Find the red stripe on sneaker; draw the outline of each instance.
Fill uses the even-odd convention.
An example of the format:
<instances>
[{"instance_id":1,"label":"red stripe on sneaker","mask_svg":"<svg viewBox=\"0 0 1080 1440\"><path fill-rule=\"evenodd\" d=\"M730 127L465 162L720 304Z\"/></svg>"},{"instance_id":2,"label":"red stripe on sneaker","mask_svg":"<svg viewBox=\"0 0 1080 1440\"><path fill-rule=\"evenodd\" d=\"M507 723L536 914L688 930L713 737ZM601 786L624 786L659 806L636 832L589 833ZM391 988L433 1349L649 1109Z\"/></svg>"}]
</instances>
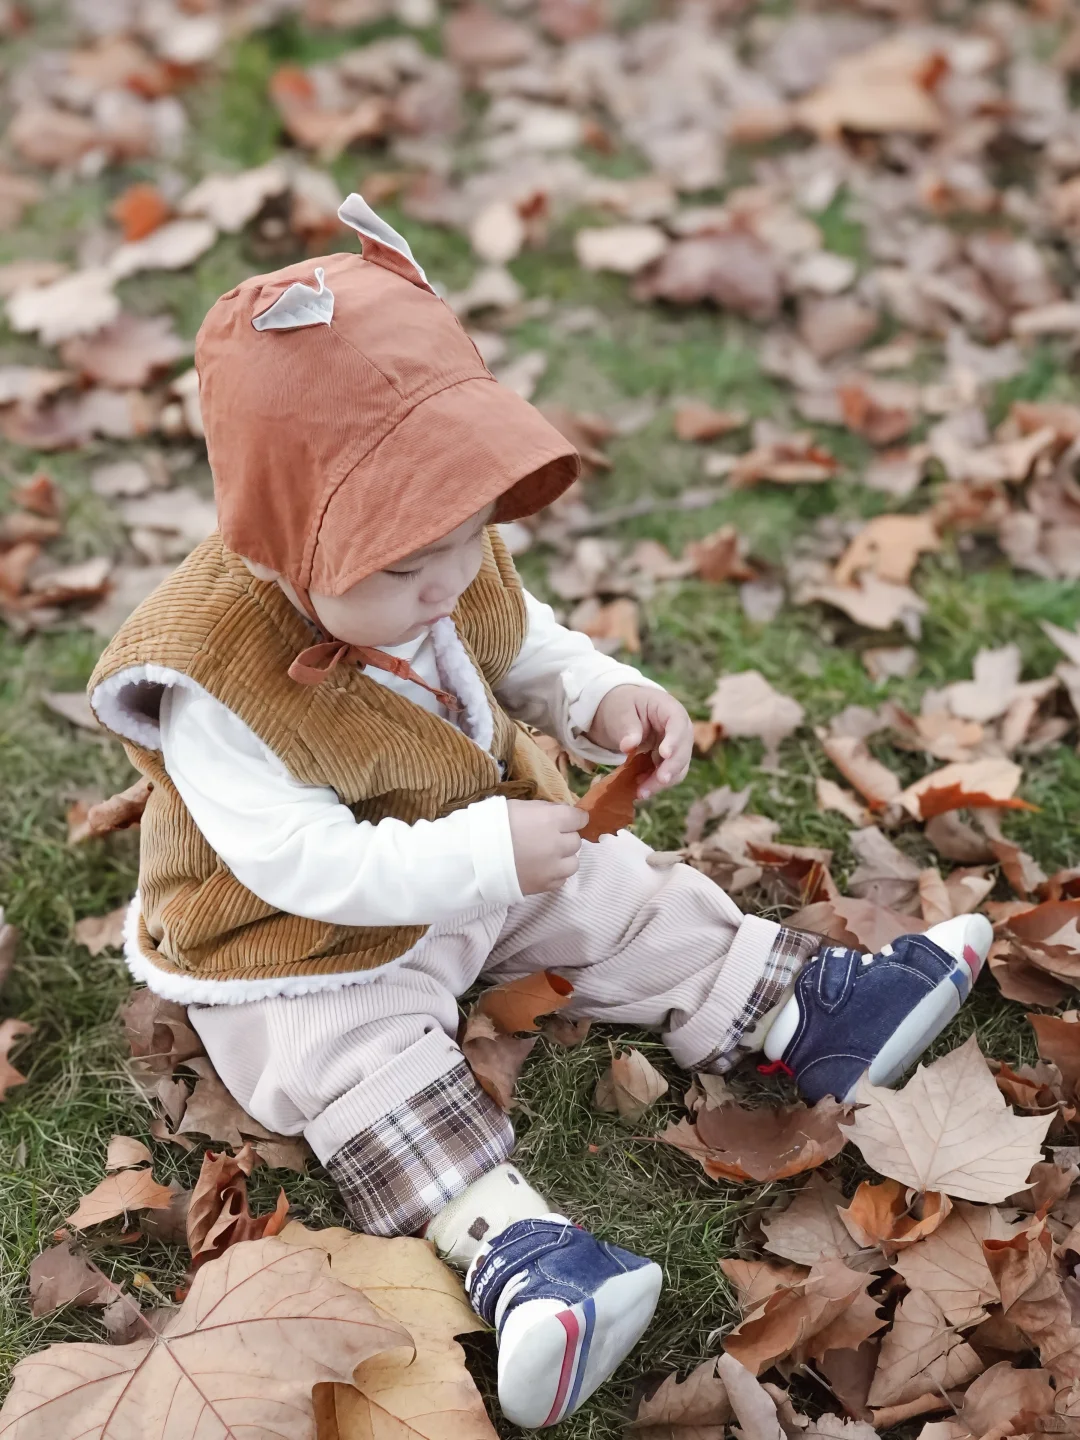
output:
<instances>
[{"instance_id":1,"label":"red stripe on sneaker","mask_svg":"<svg viewBox=\"0 0 1080 1440\"><path fill-rule=\"evenodd\" d=\"M567 1339L556 1395L551 1410L542 1425L547 1426L557 1423L571 1381L580 1333L579 1323L573 1310L568 1309L558 1314L557 1318L566 1333Z\"/></svg>"},{"instance_id":2,"label":"red stripe on sneaker","mask_svg":"<svg viewBox=\"0 0 1080 1440\"><path fill-rule=\"evenodd\" d=\"M977 979L983 962L981 955L969 944L965 944L963 954L963 958L971 971L973 980Z\"/></svg>"}]
</instances>

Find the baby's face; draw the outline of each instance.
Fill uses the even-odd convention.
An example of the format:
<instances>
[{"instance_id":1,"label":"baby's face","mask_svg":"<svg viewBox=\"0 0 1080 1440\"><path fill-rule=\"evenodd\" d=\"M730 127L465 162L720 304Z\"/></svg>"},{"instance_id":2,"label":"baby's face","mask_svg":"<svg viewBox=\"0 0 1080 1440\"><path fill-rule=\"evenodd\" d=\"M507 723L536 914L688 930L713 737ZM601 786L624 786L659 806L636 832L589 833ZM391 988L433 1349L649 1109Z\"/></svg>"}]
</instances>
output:
<instances>
[{"instance_id":1,"label":"baby's face","mask_svg":"<svg viewBox=\"0 0 1080 1440\"><path fill-rule=\"evenodd\" d=\"M483 532L494 507L489 505L441 539L364 579L339 596L328 596L310 591L312 605L329 634L355 645L396 646L415 638L440 617L448 616L481 567Z\"/></svg>"}]
</instances>

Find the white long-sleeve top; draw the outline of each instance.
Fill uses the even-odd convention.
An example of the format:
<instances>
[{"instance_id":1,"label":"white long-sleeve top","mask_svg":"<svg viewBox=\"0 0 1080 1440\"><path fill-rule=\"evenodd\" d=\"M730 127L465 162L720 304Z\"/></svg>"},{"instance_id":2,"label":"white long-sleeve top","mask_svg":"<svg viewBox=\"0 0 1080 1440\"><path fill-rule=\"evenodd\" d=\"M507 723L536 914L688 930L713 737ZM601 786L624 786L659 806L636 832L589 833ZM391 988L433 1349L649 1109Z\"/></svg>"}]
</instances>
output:
<instances>
[{"instance_id":1,"label":"white long-sleeve top","mask_svg":"<svg viewBox=\"0 0 1080 1440\"><path fill-rule=\"evenodd\" d=\"M506 799L495 795L432 822L358 822L332 788L303 785L240 718L207 693L175 685L164 691L159 718L164 766L202 835L242 884L269 905L306 918L349 925L431 924L478 907L510 904L520 899ZM527 631L521 650L497 691L507 713L555 736L563 746L599 763L618 763L624 757L597 747L584 738L600 702L609 691L624 683L653 685L636 670L598 652L587 636L558 625L550 608L526 593ZM440 678L430 634L386 651L404 658L425 681L438 686ZM366 675L454 724L454 720L433 694L388 672L369 668Z\"/></svg>"}]
</instances>

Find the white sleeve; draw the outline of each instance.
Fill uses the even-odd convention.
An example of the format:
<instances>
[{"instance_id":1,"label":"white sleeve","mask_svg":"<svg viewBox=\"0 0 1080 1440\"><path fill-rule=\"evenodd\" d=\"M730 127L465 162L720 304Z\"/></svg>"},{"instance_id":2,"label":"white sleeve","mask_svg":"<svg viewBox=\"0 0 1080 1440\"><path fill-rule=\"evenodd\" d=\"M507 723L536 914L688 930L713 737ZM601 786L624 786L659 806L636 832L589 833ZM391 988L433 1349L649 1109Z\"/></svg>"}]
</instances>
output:
<instances>
[{"instance_id":1,"label":"white sleeve","mask_svg":"<svg viewBox=\"0 0 1080 1440\"><path fill-rule=\"evenodd\" d=\"M210 695L171 687L161 701L161 741L164 765L201 834L241 883L269 905L293 914L330 923L371 926L434 923L478 907L510 904L520 899L506 802L500 795L481 801L432 822L358 822L333 789L302 785L238 717Z\"/></svg>"},{"instance_id":2,"label":"white sleeve","mask_svg":"<svg viewBox=\"0 0 1080 1440\"><path fill-rule=\"evenodd\" d=\"M597 650L588 636L558 624L551 608L525 591L528 627L522 647L498 689L498 699L511 716L555 736L564 748L592 761L618 765L625 757L620 753L605 750L585 738L600 702L613 688L628 684L662 688L636 670Z\"/></svg>"}]
</instances>

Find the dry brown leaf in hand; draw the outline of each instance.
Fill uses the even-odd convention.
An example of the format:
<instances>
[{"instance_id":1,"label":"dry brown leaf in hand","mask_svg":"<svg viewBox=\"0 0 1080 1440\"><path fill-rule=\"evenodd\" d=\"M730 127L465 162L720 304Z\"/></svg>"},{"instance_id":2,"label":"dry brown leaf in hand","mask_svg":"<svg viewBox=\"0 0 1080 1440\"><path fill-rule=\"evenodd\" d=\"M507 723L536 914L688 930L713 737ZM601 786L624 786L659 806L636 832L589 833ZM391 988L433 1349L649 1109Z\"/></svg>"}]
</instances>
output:
<instances>
[{"instance_id":1,"label":"dry brown leaf in hand","mask_svg":"<svg viewBox=\"0 0 1080 1440\"><path fill-rule=\"evenodd\" d=\"M489 1016L474 1009L467 1019L460 1044L466 1060L479 1083L504 1111L509 1111L513 1103L514 1087L525 1061L539 1037L520 1038L504 1033Z\"/></svg>"},{"instance_id":2,"label":"dry brown leaf in hand","mask_svg":"<svg viewBox=\"0 0 1080 1440\"><path fill-rule=\"evenodd\" d=\"M1004 758L995 757L947 765L916 782L902 792L898 799L916 820L925 820L948 811L964 808L987 808L1036 809L1031 803L1012 797L1022 778L1021 767Z\"/></svg>"},{"instance_id":3,"label":"dry brown leaf in hand","mask_svg":"<svg viewBox=\"0 0 1080 1440\"><path fill-rule=\"evenodd\" d=\"M779 744L794 733L803 722L804 708L792 698L777 691L758 670L749 670L720 676L708 703L710 707L709 719L720 726L724 737L748 737L761 739L766 747L762 765L767 768L777 765Z\"/></svg>"},{"instance_id":4,"label":"dry brown leaf in hand","mask_svg":"<svg viewBox=\"0 0 1080 1440\"><path fill-rule=\"evenodd\" d=\"M76 1230L86 1229L129 1212L144 1209L167 1209L173 1202L173 1191L155 1181L150 1168L122 1170L108 1176L88 1194L83 1196L75 1212L67 1217L66 1223Z\"/></svg>"},{"instance_id":5,"label":"dry brown leaf in hand","mask_svg":"<svg viewBox=\"0 0 1080 1440\"><path fill-rule=\"evenodd\" d=\"M616 833L633 822L635 801L640 784L655 771L651 749L641 748L634 752L615 770L595 781L576 804L590 816L588 823L580 833L583 840L597 841L604 835Z\"/></svg>"},{"instance_id":6,"label":"dry brown leaf in hand","mask_svg":"<svg viewBox=\"0 0 1080 1440\"><path fill-rule=\"evenodd\" d=\"M801 1104L765 1109L748 1109L736 1104L699 1109L693 1123L683 1120L670 1126L657 1138L697 1159L708 1176L715 1179L768 1181L783 1178L815 1168L836 1155L845 1143L839 1124L851 1111L828 1096L811 1108Z\"/></svg>"},{"instance_id":7,"label":"dry brown leaf in hand","mask_svg":"<svg viewBox=\"0 0 1080 1440\"><path fill-rule=\"evenodd\" d=\"M77 943L85 947L91 955L96 956L106 949L121 949L123 945L124 929L129 907L124 905L105 915L85 917L74 925L73 935Z\"/></svg>"},{"instance_id":8,"label":"dry brown leaf in hand","mask_svg":"<svg viewBox=\"0 0 1080 1440\"><path fill-rule=\"evenodd\" d=\"M30 1310L35 1317L42 1317L66 1305L87 1306L106 1305L114 1296L118 1288L80 1252L74 1249L70 1241L64 1241L39 1253L29 1267Z\"/></svg>"},{"instance_id":9,"label":"dry brown leaf in hand","mask_svg":"<svg viewBox=\"0 0 1080 1440\"><path fill-rule=\"evenodd\" d=\"M486 1328L469 1306L461 1279L438 1259L430 1243L406 1236L390 1239L357 1234L343 1229L312 1231L293 1221L282 1231L280 1239L296 1246L314 1246L329 1255L331 1276L360 1291L381 1317L406 1327L415 1345L415 1357L408 1351L389 1352L363 1361L350 1385L335 1385L327 1407L337 1429L326 1426L327 1440L370 1440L373 1435L395 1440L494 1440L495 1433L455 1337ZM323 1437L323 1417L320 1412L319 1436Z\"/></svg>"},{"instance_id":10,"label":"dry brown leaf in hand","mask_svg":"<svg viewBox=\"0 0 1080 1440\"><path fill-rule=\"evenodd\" d=\"M645 1056L635 1048L614 1056L610 1066L599 1079L594 1091L593 1102L596 1108L605 1111L617 1111L622 1119L632 1121L640 1119L647 1109L669 1090L668 1083Z\"/></svg>"},{"instance_id":11,"label":"dry brown leaf in hand","mask_svg":"<svg viewBox=\"0 0 1080 1440\"><path fill-rule=\"evenodd\" d=\"M1038 1219L1006 1240L988 1240L983 1244L987 1264L998 1286L1005 1320L1018 1327L1038 1348L1042 1364L1059 1384L1080 1379L1080 1329L1074 1321L1072 1309L1055 1262L1053 1240L1045 1219Z\"/></svg>"},{"instance_id":12,"label":"dry brown leaf in hand","mask_svg":"<svg viewBox=\"0 0 1080 1440\"><path fill-rule=\"evenodd\" d=\"M860 1248L840 1218L839 1209L845 1198L839 1184L814 1172L786 1208L769 1212L760 1223L765 1236L765 1249L804 1266L810 1266L825 1258L850 1259Z\"/></svg>"},{"instance_id":13,"label":"dry brown leaf in hand","mask_svg":"<svg viewBox=\"0 0 1080 1440\"><path fill-rule=\"evenodd\" d=\"M10 1063L8 1056L11 1049L21 1038L33 1032L34 1027L27 1022L12 1018L0 1022L0 1101L6 1098L8 1091L14 1087L25 1083L27 1078Z\"/></svg>"},{"instance_id":14,"label":"dry brown leaf in hand","mask_svg":"<svg viewBox=\"0 0 1080 1440\"><path fill-rule=\"evenodd\" d=\"M877 1315L877 1302L866 1293L875 1276L853 1271L837 1258L817 1262L803 1282L777 1289L724 1339L724 1349L755 1375L786 1356L793 1355L797 1363L823 1355L832 1349L855 1348L887 1323Z\"/></svg>"},{"instance_id":15,"label":"dry brown leaf in hand","mask_svg":"<svg viewBox=\"0 0 1080 1440\"><path fill-rule=\"evenodd\" d=\"M980 1373L984 1367L978 1355L948 1323L934 1299L924 1291L912 1291L903 1300L889 1330L883 1339L877 1369L867 1402L873 1407L894 1406L915 1400L926 1393L960 1387Z\"/></svg>"},{"instance_id":16,"label":"dry brown leaf in hand","mask_svg":"<svg viewBox=\"0 0 1080 1440\"><path fill-rule=\"evenodd\" d=\"M121 1346L80 1343L54 1345L21 1361L0 1415L0 1427L29 1440L77 1440L90 1434L125 1433L148 1440L197 1435L212 1414L219 1435L245 1428L283 1440L309 1440L313 1433L312 1389L317 1383L350 1382L357 1366L371 1355L412 1345L404 1328L379 1316L362 1294L325 1273L325 1257L318 1250L294 1248L272 1239L239 1246L198 1272L182 1308L172 1314L161 1333Z\"/></svg>"},{"instance_id":17,"label":"dry brown leaf in hand","mask_svg":"<svg viewBox=\"0 0 1080 1440\"><path fill-rule=\"evenodd\" d=\"M717 1359L711 1358L698 1365L682 1382L675 1373L667 1376L655 1391L641 1400L636 1414L627 1427L628 1432L640 1440L726 1440L728 1423L734 1417L724 1381L719 1376Z\"/></svg>"},{"instance_id":18,"label":"dry brown leaf in hand","mask_svg":"<svg viewBox=\"0 0 1080 1440\"><path fill-rule=\"evenodd\" d=\"M834 570L834 580L839 586L853 583L861 572L870 570L881 580L900 585L906 585L921 554L940 550L940 541L931 513L910 516L890 514L877 517L866 524L850 543Z\"/></svg>"},{"instance_id":19,"label":"dry brown leaf in hand","mask_svg":"<svg viewBox=\"0 0 1080 1440\"><path fill-rule=\"evenodd\" d=\"M257 1162L253 1146L248 1141L236 1156L207 1151L186 1210L186 1236L194 1270L222 1254L231 1246L241 1242L276 1235L285 1225L289 1206L283 1190L273 1212L259 1216L252 1216L248 1203L246 1180Z\"/></svg>"},{"instance_id":20,"label":"dry brown leaf in hand","mask_svg":"<svg viewBox=\"0 0 1080 1440\"><path fill-rule=\"evenodd\" d=\"M879 1246L888 1251L910 1246L935 1232L950 1213L952 1206L948 1196L932 1192L919 1196L892 1179L877 1183L862 1181L849 1205L839 1210L840 1217L860 1247Z\"/></svg>"},{"instance_id":21,"label":"dry brown leaf in hand","mask_svg":"<svg viewBox=\"0 0 1080 1440\"><path fill-rule=\"evenodd\" d=\"M851 1124L842 1127L846 1138L857 1145L870 1168L919 1191L940 1191L952 1197L990 1203L1001 1202L1024 1185L1032 1165L1038 1160L1051 1117L1018 1117L1008 1108L989 1071L974 1035L963 1045L928 1066L921 1065L901 1091L872 1085L864 1076L857 1090L858 1109Z\"/></svg>"},{"instance_id":22,"label":"dry brown leaf in hand","mask_svg":"<svg viewBox=\"0 0 1080 1440\"><path fill-rule=\"evenodd\" d=\"M537 1019L561 1010L570 1003L573 995L573 984L553 971L540 971L526 975L482 993L476 1004L476 1011L491 1018L495 1025L506 1034L540 1031Z\"/></svg>"},{"instance_id":23,"label":"dry brown leaf in hand","mask_svg":"<svg viewBox=\"0 0 1080 1440\"><path fill-rule=\"evenodd\" d=\"M153 786L152 782L145 777L140 777L132 786L90 807L87 817L90 833L99 836L139 824Z\"/></svg>"}]
</instances>

